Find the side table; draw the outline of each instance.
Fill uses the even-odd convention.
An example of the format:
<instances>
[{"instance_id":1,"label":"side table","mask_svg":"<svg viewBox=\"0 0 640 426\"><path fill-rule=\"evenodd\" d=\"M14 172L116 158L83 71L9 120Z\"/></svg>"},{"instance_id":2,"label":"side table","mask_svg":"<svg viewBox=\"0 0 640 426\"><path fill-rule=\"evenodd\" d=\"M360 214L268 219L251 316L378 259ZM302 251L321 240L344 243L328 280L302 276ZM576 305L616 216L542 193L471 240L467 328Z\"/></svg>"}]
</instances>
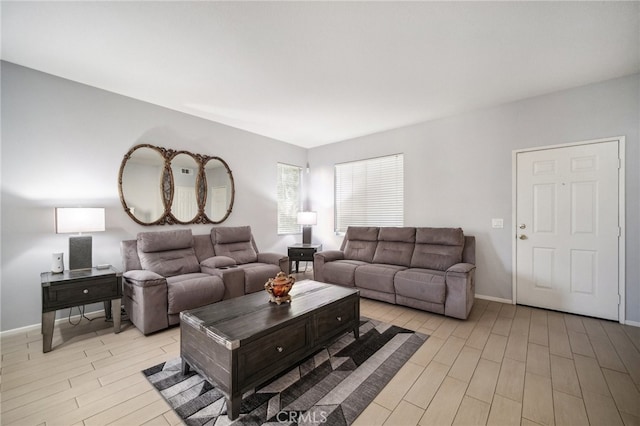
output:
<instances>
[{"instance_id":1,"label":"side table","mask_svg":"<svg viewBox=\"0 0 640 426\"><path fill-rule=\"evenodd\" d=\"M111 301L111 308L115 333L120 333L122 286L122 273L114 268L110 267L106 269L99 269L95 268L84 270L65 271L61 273L41 272L42 300L42 318L43 352L49 352L52 348L52 341L56 310L94 303Z\"/></svg>"},{"instance_id":2,"label":"side table","mask_svg":"<svg viewBox=\"0 0 640 426\"><path fill-rule=\"evenodd\" d=\"M294 261L296 265L295 273L299 272L299 261L309 261L313 262L315 253L322 250L322 244L295 244L291 246L288 246L289 268L290 272L292 272L292 265Z\"/></svg>"}]
</instances>

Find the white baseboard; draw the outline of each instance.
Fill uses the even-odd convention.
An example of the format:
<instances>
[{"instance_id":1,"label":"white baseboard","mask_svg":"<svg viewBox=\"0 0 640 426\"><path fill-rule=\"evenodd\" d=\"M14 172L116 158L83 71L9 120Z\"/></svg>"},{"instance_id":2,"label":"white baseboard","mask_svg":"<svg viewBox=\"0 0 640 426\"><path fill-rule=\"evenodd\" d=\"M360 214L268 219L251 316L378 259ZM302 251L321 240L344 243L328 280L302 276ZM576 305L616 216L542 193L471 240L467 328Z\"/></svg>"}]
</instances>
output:
<instances>
[{"instance_id":1,"label":"white baseboard","mask_svg":"<svg viewBox=\"0 0 640 426\"><path fill-rule=\"evenodd\" d=\"M510 299L499 298L491 296L487 296L483 295L475 294L475 298L491 301L502 303L510 304L514 304L512 300Z\"/></svg>"},{"instance_id":2,"label":"white baseboard","mask_svg":"<svg viewBox=\"0 0 640 426\"><path fill-rule=\"evenodd\" d=\"M18 334L24 332L28 332L37 329L41 329L41 323L26 326L0 332L0 337L6 337L14 334ZM100 317L105 315L104 309L85 313L85 317L92 318ZM69 320L68 315L67 317L59 318L55 320L54 326ZM72 321L78 321L82 315L78 314L70 317Z\"/></svg>"},{"instance_id":3,"label":"white baseboard","mask_svg":"<svg viewBox=\"0 0 640 426\"><path fill-rule=\"evenodd\" d=\"M627 320L623 323L626 325L637 327L640 327L640 322L628 320Z\"/></svg>"},{"instance_id":4,"label":"white baseboard","mask_svg":"<svg viewBox=\"0 0 640 426\"><path fill-rule=\"evenodd\" d=\"M502 303L510 304L514 304L512 300L508 299L499 298L491 296L487 296L483 295L475 294L475 298L491 301ZM640 327L640 322L628 320L627 320L623 322L625 323L623 324L636 327Z\"/></svg>"}]
</instances>

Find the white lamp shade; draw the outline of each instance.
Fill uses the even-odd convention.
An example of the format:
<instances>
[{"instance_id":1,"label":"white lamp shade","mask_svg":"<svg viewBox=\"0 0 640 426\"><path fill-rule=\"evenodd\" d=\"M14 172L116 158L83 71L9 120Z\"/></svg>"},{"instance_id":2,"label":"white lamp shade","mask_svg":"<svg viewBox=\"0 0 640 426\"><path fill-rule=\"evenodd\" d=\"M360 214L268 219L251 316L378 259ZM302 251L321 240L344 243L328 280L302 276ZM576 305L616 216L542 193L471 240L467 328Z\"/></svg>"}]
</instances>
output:
<instances>
[{"instance_id":1,"label":"white lamp shade","mask_svg":"<svg viewBox=\"0 0 640 426\"><path fill-rule=\"evenodd\" d=\"M297 224L302 225L316 225L317 223L317 212L309 211L307 212L298 212L297 215Z\"/></svg>"},{"instance_id":2,"label":"white lamp shade","mask_svg":"<svg viewBox=\"0 0 640 426\"><path fill-rule=\"evenodd\" d=\"M105 231L105 208L56 208L56 233L72 233L95 232Z\"/></svg>"}]
</instances>

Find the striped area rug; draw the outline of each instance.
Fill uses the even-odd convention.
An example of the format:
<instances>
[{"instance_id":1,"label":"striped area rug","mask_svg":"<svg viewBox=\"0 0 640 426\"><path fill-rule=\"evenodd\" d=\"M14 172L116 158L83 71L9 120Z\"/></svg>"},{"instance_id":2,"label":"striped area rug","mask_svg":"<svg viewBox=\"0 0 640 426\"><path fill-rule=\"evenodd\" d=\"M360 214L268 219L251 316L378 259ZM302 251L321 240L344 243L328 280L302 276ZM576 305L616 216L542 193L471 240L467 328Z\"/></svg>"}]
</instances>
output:
<instances>
[{"instance_id":1,"label":"striped area rug","mask_svg":"<svg viewBox=\"0 0 640 426\"><path fill-rule=\"evenodd\" d=\"M227 418L225 398L221 392L194 371L182 376L180 357L147 369L143 373L187 425L305 425L350 425L428 337L410 330L362 317L360 327L360 338L355 340L352 333L346 334L326 349L321 350L288 371L244 395L240 417L232 422Z\"/></svg>"}]
</instances>

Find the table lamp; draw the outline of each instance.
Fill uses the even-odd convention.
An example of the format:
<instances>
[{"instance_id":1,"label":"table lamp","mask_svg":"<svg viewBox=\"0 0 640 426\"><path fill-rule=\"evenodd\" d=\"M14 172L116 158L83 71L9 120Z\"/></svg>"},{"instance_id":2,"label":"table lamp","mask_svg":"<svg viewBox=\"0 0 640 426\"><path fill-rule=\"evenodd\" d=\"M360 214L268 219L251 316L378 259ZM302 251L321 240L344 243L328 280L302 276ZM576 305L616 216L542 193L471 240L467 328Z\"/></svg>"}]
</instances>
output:
<instances>
[{"instance_id":1,"label":"table lamp","mask_svg":"<svg viewBox=\"0 0 640 426\"><path fill-rule=\"evenodd\" d=\"M311 211L304 212L297 212L297 224L303 225L303 244L311 244L311 239L312 235L311 226L317 224L317 212Z\"/></svg>"},{"instance_id":2,"label":"table lamp","mask_svg":"<svg viewBox=\"0 0 640 426\"><path fill-rule=\"evenodd\" d=\"M81 233L105 231L105 208L56 208L56 233L78 233L78 236L69 236L69 270L92 269L92 237L89 235L83 235Z\"/></svg>"}]
</instances>

